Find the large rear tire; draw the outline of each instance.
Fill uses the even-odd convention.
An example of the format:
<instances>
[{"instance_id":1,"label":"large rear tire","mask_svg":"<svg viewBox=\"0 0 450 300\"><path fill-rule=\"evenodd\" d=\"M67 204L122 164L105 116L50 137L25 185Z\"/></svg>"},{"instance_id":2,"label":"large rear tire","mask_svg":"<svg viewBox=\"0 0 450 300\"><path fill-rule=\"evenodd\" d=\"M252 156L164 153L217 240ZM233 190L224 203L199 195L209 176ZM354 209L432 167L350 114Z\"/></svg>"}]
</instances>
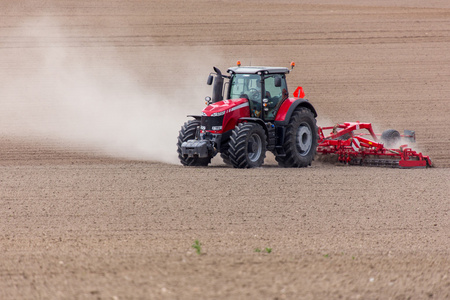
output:
<instances>
[{"instance_id":1,"label":"large rear tire","mask_svg":"<svg viewBox=\"0 0 450 300\"><path fill-rule=\"evenodd\" d=\"M182 153L181 148L182 143L189 140L195 139L196 135L197 127L200 126L200 121L196 120L191 120L184 123L179 132L177 147L178 156L182 165L187 166L207 166L211 161L211 157L202 158L196 157L183 157Z\"/></svg>"},{"instance_id":2,"label":"large rear tire","mask_svg":"<svg viewBox=\"0 0 450 300\"><path fill-rule=\"evenodd\" d=\"M255 123L241 123L234 129L230 138L228 153L231 164L236 168L253 168L260 167L264 161L266 149L266 135L264 129L259 125Z\"/></svg>"},{"instance_id":3,"label":"large rear tire","mask_svg":"<svg viewBox=\"0 0 450 300\"><path fill-rule=\"evenodd\" d=\"M316 120L312 112L308 108L300 107L293 112L286 130L285 140L283 146L285 156L276 156L276 159L280 166L285 167L305 167L310 166L315 157L318 137L318 130L316 124Z\"/></svg>"}]
</instances>

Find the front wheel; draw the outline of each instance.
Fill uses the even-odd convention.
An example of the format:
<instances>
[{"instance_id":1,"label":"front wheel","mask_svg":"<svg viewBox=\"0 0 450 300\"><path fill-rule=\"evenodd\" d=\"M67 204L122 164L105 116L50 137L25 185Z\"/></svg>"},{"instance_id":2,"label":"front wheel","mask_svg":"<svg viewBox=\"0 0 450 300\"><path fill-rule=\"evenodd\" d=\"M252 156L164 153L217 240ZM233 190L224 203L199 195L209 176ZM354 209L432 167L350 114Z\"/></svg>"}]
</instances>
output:
<instances>
[{"instance_id":1,"label":"front wheel","mask_svg":"<svg viewBox=\"0 0 450 300\"><path fill-rule=\"evenodd\" d=\"M283 147L286 156L276 156L276 159L280 166L285 167L306 167L310 165L314 159L316 152L318 136L318 131L316 125L316 120L312 112L308 109L304 107L296 109L293 113L287 126L285 139Z\"/></svg>"},{"instance_id":2,"label":"front wheel","mask_svg":"<svg viewBox=\"0 0 450 300\"><path fill-rule=\"evenodd\" d=\"M226 152L222 152L220 155L223 161L226 165L232 165L228 152L227 150Z\"/></svg>"},{"instance_id":3,"label":"front wheel","mask_svg":"<svg viewBox=\"0 0 450 300\"><path fill-rule=\"evenodd\" d=\"M251 168L260 167L264 161L266 149L266 135L264 129L259 125L255 123L240 123L233 131L230 139L228 152L231 164L236 168Z\"/></svg>"},{"instance_id":4,"label":"front wheel","mask_svg":"<svg viewBox=\"0 0 450 300\"><path fill-rule=\"evenodd\" d=\"M196 135L197 127L200 126L200 121L196 120L191 120L184 123L179 132L178 140L177 145L177 150L179 159L182 165L187 166L207 166L211 161L211 157L202 158L196 157L184 157L182 154L181 146L183 142L195 139Z\"/></svg>"}]
</instances>

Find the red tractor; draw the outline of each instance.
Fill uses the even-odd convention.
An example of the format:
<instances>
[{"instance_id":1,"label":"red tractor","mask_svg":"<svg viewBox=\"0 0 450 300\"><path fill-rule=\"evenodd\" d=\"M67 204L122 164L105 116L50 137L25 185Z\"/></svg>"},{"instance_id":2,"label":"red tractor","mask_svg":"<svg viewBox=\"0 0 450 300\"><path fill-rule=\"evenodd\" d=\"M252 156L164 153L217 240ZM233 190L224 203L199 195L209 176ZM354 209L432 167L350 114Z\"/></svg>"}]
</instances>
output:
<instances>
[{"instance_id":1,"label":"red tractor","mask_svg":"<svg viewBox=\"0 0 450 300\"><path fill-rule=\"evenodd\" d=\"M263 164L266 151L272 151L281 167L306 167L310 165L315 156L318 143L318 129L316 125L316 111L310 102L304 98L303 88L298 87L294 93L294 97L289 98L286 77L290 69L281 67L267 67L241 66L239 61L238 66L227 69L228 75L223 75L220 70L214 67L214 72L209 75L207 84L211 85L214 79L212 98L206 97L207 107L203 110L201 115L188 115L194 119L185 123L180 130L178 138L178 155L182 164L186 166L207 166L215 155L220 153L224 162L236 168L250 168L259 167ZM295 64L291 63L291 70Z\"/></svg>"}]
</instances>

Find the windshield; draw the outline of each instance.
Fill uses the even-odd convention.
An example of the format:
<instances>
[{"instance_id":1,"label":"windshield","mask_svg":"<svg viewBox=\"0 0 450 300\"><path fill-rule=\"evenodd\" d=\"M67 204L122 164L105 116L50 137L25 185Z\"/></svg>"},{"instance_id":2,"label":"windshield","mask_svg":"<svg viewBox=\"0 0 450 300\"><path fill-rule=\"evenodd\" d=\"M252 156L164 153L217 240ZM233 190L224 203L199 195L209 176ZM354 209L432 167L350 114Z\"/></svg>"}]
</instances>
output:
<instances>
[{"instance_id":1,"label":"windshield","mask_svg":"<svg viewBox=\"0 0 450 300\"><path fill-rule=\"evenodd\" d=\"M260 75L250 74L235 74L232 78L230 89L230 93L229 98L231 99L246 98L250 100L256 101L260 101L261 87L260 83L261 77Z\"/></svg>"}]
</instances>

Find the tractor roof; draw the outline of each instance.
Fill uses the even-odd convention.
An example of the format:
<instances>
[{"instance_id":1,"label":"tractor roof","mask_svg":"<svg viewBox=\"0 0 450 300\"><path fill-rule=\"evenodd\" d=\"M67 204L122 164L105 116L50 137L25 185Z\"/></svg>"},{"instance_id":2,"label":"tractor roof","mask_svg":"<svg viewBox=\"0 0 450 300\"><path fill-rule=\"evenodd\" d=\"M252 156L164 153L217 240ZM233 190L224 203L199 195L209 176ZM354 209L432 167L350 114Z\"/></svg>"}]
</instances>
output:
<instances>
[{"instance_id":1,"label":"tractor roof","mask_svg":"<svg viewBox=\"0 0 450 300\"><path fill-rule=\"evenodd\" d=\"M271 67L251 66L244 66L242 67L232 67L228 69L229 74L230 73L243 74L256 74L259 72L263 72L267 74L285 74L290 72L291 71L287 68L281 67Z\"/></svg>"}]
</instances>

